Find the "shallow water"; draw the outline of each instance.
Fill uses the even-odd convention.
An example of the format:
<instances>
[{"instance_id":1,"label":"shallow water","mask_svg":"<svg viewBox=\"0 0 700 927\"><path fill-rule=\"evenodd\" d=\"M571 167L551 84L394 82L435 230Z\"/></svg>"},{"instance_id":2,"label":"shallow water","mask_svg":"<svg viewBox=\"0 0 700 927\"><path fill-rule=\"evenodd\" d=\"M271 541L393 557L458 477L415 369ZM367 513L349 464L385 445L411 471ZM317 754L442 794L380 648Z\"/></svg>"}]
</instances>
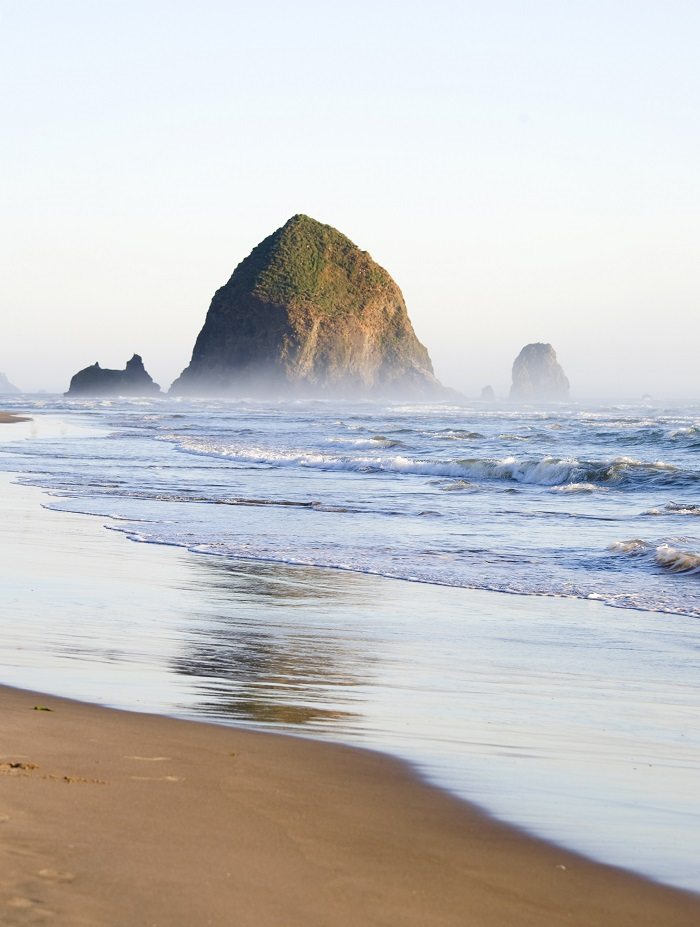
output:
<instances>
[{"instance_id":1,"label":"shallow water","mask_svg":"<svg viewBox=\"0 0 700 927\"><path fill-rule=\"evenodd\" d=\"M5 613L0 632L0 674L3 682L122 707L280 730L377 747L411 760L428 778L477 802L499 816L593 856L700 892L700 799L697 788L700 754L697 723L700 695L696 682L698 647L695 621L684 617L608 608L598 602L501 594L406 582L338 570L230 559L129 542L121 533L105 530L108 520L41 509L38 489L2 485L3 517L0 533Z\"/></svg>"},{"instance_id":2,"label":"shallow water","mask_svg":"<svg viewBox=\"0 0 700 927\"><path fill-rule=\"evenodd\" d=\"M114 516L116 526L136 540L171 544L226 557L330 567L448 586L594 598L611 605L700 617L700 411L697 406L668 408L638 405L522 407L512 406L297 402L292 403L206 402L167 400L79 402L45 397L18 401L16 407L65 424L66 432L0 445L0 467L52 492L56 509Z\"/></svg>"}]
</instances>

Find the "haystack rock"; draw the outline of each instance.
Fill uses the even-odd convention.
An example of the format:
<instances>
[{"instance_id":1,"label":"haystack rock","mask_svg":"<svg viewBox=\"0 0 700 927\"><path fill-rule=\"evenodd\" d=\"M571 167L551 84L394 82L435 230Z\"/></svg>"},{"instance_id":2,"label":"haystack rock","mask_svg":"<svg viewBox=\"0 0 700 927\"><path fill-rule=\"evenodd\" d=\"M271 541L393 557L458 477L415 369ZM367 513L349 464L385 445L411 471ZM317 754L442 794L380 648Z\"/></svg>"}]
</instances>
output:
<instances>
[{"instance_id":1,"label":"haystack rock","mask_svg":"<svg viewBox=\"0 0 700 927\"><path fill-rule=\"evenodd\" d=\"M534 400L566 400L569 396L569 382L557 360L556 354L551 344L535 343L524 346L515 361L512 370L512 384L510 392L510 399L523 401Z\"/></svg>"},{"instance_id":2,"label":"haystack rock","mask_svg":"<svg viewBox=\"0 0 700 927\"><path fill-rule=\"evenodd\" d=\"M388 273L340 232L305 215L297 215L259 244L237 268L227 283L215 293L203 327L197 339L190 364L171 387L171 394L209 396L254 395L260 396L435 397L450 394L435 377L428 352L415 336L400 290Z\"/></svg>"},{"instance_id":3,"label":"haystack rock","mask_svg":"<svg viewBox=\"0 0 700 927\"><path fill-rule=\"evenodd\" d=\"M6 395L9 394L17 394L21 392L19 389L10 382L4 373L0 372L0 394Z\"/></svg>"},{"instance_id":4,"label":"haystack rock","mask_svg":"<svg viewBox=\"0 0 700 927\"><path fill-rule=\"evenodd\" d=\"M135 353L132 358L128 361L124 370L118 370L103 368L97 363L78 372L72 378L66 396L152 396L160 393L160 388L152 379L145 369L141 357Z\"/></svg>"}]
</instances>

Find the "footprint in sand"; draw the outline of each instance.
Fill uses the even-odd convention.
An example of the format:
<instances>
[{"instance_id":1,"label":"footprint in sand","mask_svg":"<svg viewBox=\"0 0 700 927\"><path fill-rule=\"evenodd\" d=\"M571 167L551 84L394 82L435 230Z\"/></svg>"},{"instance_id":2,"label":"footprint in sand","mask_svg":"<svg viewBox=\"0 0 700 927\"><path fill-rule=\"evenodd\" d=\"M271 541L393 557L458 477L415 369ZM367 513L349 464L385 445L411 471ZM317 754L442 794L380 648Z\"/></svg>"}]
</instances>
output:
<instances>
[{"instance_id":1,"label":"footprint in sand","mask_svg":"<svg viewBox=\"0 0 700 927\"><path fill-rule=\"evenodd\" d=\"M37 874L48 881L62 883L68 883L74 881L75 875L68 871L46 868L39 871Z\"/></svg>"},{"instance_id":2,"label":"footprint in sand","mask_svg":"<svg viewBox=\"0 0 700 927\"><path fill-rule=\"evenodd\" d=\"M160 781L177 782L182 781L182 777L175 776L169 775L159 777L137 776L131 776L130 779L137 781Z\"/></svg>"},{"instance_id":3,"label":"footprint in sand","mask_svg":"<svg viewBox=\"0 0 700 927\"><path fill-rule=\"evenodd\" d=\"M7 905L13 908L27 908L31 907L35 904L31 899L21 896L14 896L8 900Z\"/></svg>"},{"instance_id":4,"label":"footprint in sand","mask_svg":"<svg viewBox=\"0 0 700 927\"><path fill-rule=\"evenodd\" d=\"M20 915L22 924L37 923L45 923L47 919L52 917L56 912L46 907L40 906L40 902L25 896L16 895L6 900L7 907L15 909L28 911L31 908L30 920L26 920L26 915ZM21 922L13 919L13 923L19 923Z\"/></svg>"},{"instance_id":5,"label":"footprint in sand","mask_svg":"<svg viewBox=\"0 0 700 927\"><path fill-rule=\"evenodd\" d=\"M0 772L7 773L15 773L19 771L30 771L38 768L37 764L20 762L0 762Z\"/></svg>"},{"instance_id":6,"label":"footprint in sand","mask_svg":"<svg viewBox=\"0 0 700 927\"><path fill-rule=\"evenodd\" d=\"M169 757L161 756L149 757L139 756L133 755L135 756L127 756L124 758L128 759L140 761L155 762L166 761L171 759Z\"/></svg>"},{"instance_id":7,"label":"footprint in sand","mask_svg":"<svg viewBox=\"0 0 700 927\"><path fill-rule=\"evenodd\" d=\"M4 813L0 812L0 823L3 823L9 820L9 815Z\"/></svg>"},{"instance_id":8,"label":"footprint in sand","mask_svg":"<svg viewBox=\"0 0 700 927\"><path fill-rule=\"evenodd\" d=\"M139 781L163 781L176 782L181 781L181 777L170 775L157 777L141 776L131 776L129 779ZM134 755L125 757L127 759L149 762L160 762L170 760L170 758L163 756L147 757Z\"/></svg>"}]
</instances>

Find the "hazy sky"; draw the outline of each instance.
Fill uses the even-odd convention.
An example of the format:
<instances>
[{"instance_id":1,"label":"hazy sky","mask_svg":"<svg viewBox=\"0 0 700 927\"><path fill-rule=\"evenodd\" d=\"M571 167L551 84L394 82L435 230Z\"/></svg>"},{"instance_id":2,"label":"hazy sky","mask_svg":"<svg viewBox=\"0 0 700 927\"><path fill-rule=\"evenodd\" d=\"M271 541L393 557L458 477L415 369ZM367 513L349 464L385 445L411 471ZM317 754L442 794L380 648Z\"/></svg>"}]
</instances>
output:
<instances>
[{"instance_id":1,"label":"hazy sky","mask_svg":"<svg viewBox=\"0 0 700 927\"><path fill-rule=\"evenodd\" d=\"M551 341L577 395L700 397L698 360L700 281L700 3L677 0L539 0L295 2L199 0L0 0L0 246L1 370L22 389L65 390L73 372L91 363L121 368L134 351L142 354L148 371L166 388L187 363L213 293L258 242L299 211L340 229L388 270L403 290L412 321L443 382L476 396L486 383L506 394L513 360L524 343Z\"/></svg>"}]
</instances>

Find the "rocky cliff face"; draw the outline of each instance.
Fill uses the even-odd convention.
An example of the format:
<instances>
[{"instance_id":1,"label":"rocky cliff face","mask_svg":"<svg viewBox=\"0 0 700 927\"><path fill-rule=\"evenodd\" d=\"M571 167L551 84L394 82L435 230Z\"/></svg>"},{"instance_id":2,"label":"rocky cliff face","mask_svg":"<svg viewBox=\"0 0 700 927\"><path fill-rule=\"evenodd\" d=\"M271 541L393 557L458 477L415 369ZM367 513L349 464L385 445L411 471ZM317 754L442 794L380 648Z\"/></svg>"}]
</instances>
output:
<instances>
[{"instance_id":1,"label":"rocky cliff face","mask_svg":"<svg viewBox=\"0 0 700 927\"><path fill-rule=\"evenodd\" d=\"M415 337L400 290L388 273L336 229L299 214L258 245L236 269L227 284L215 293L202 330L196 340L191 362L172 386L170 393L194 395L331 396L435 396L447 392L435 378L427 350Z\"/></svg>"},{"instance_id":2,"label":"rocky cliff face","mask_svg":"<svg viewBox=\"0 0 700 927\"><path fill-rule=\"evenodd\" d=\"M569 396L569 382L557 360L556 354L551 344L535 343L524 346L515 361L512 370L512 384L510 392L510 399L525 401L530 400L566 400Z\"/></svg>"},{"instance_id":3,"label":"rocky cliff face","mask_svg":"<svg viewBox=\"0 0 700 927\"><path fill-rule=\"evenodd\" d=\"M139 355L136 354L128 361L124 370L116 370L103 368L97 363L78 372L72 378L66 396L150 396L160 393L160 388L145 370L142 359Z\"/></svg>"}]
</instances>

